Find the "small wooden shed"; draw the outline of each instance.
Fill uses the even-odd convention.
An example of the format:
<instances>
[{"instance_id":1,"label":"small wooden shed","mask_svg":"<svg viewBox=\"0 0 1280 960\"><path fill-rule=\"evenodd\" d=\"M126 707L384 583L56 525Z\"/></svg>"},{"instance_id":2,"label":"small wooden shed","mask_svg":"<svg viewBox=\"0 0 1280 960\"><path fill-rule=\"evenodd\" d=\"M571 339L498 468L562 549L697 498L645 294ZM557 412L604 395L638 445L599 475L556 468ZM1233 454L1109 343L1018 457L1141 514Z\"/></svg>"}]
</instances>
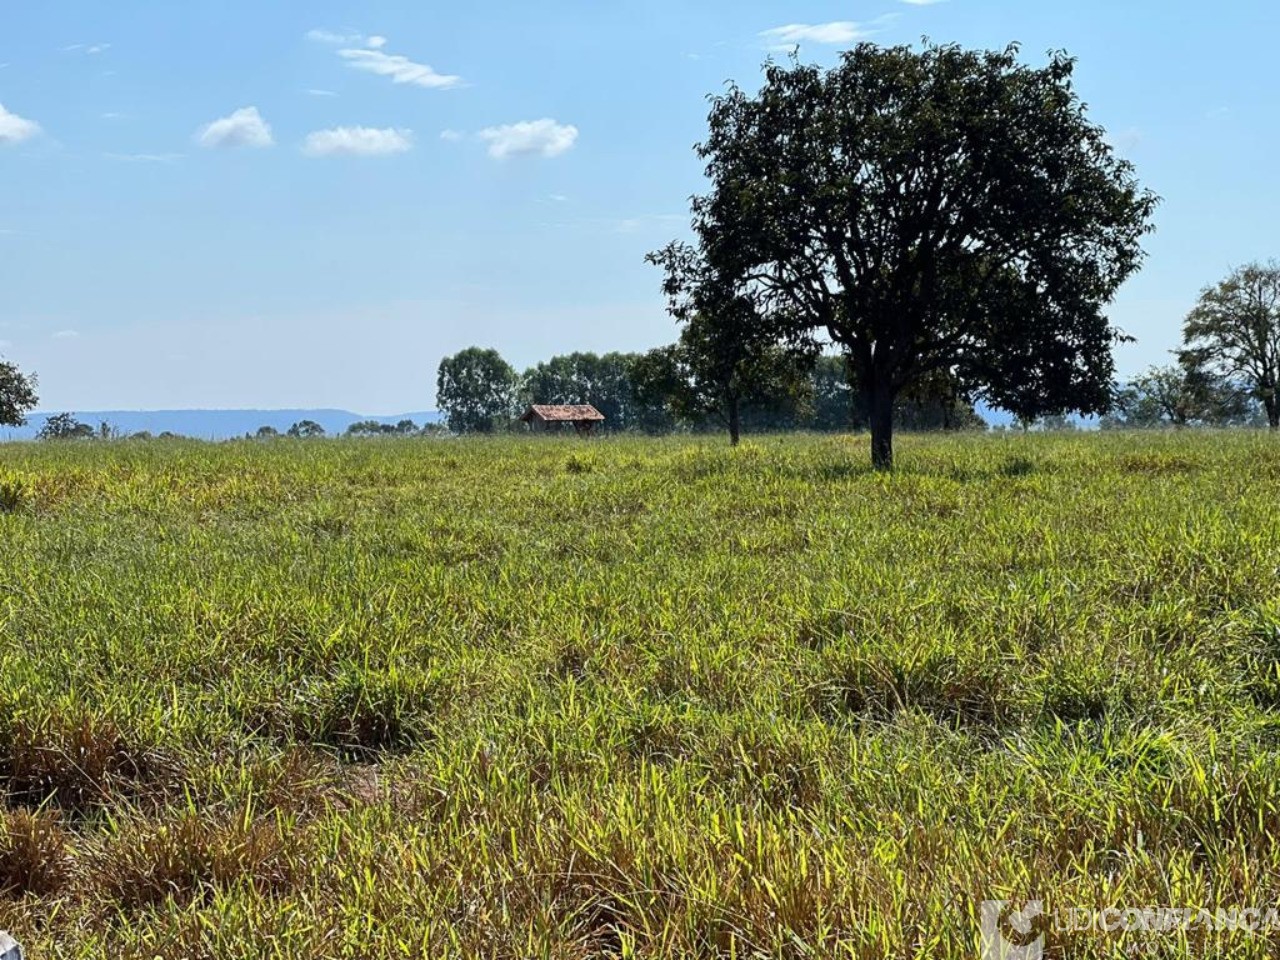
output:
<instances>
[{"instance_id":1,"label":"small wooden shed","mask_svg":"<svg viewBox=\"0 0 1280 960\"><path fill-rule=\"evenodd\" d=\"M532 432L549 432L564 429L571 425L580 435L589 435L597 425L605 422L606 418L591 405L539 405L535 404L519 419L528 424Z\"/></svg>"}]
</instances>

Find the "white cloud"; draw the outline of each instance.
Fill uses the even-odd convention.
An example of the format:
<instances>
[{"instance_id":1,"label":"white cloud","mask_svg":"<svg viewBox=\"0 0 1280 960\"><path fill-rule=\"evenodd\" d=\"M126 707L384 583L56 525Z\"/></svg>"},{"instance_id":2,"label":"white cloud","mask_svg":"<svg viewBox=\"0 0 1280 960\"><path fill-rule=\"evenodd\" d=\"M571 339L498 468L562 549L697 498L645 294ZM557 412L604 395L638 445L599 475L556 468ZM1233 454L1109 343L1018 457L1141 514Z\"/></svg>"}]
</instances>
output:
<instances>
[{"instance_id":1,"label":"white cloud","mask_svg":"<svg viewBox=\"0 0 1280 960\"><path fill-rule=\"evenodd\" d=\"M833 45L850 43L867 38L871 35L869 30L861 24L853 21L835 21L822 24L791 24L763 31L761 36L775 44L788 47L804 42Z\"/></svg>"},{"instance_id":2,"label":"white cloud","mask_svg":"<svg viewBox=\"0 0 1280 960\"><path fill-rule=\"evenodd\" d=\"M324 29L319 28L308 31L306 38L314 42L335 45L346 45L361 42L362 38L359 33L339 33Z\"/></svg>"},{"instance_id":3,"label":"white cloud","mask_svg":"<svg viewBox=\"0 0 1280 960\"><path fill-rule=\"evenodd\" d=\"M78 331L72 330L61 330L52 334L53 339L60 340L66 340L77 339L80 335Z\"/></svg>"},{"instance_id":4,"label":"white cloud","mask_svg":"<svg viewBox=\"0 0 1280 960\"><path fill-rule=\"evenodd\" d=\"M335 156L382 156L408 152L412 147L412 134L410 130L393 128L381 129L362 127L341 127L327 130L315 131L307 136L303 149L304 153L312 157Z\"/></svg>"},{"instance_id":5,"label":"white cloud","mask_svg":"<svg viewBox=\"0 0 1280 960\"><path fill-rule=\"evenodd\" d=\"M317 97L335 97L339 95L336 92L324 89L313 88L306 91L309 95Z\"/></svg>"},{"instance_id":6,"label":"white cloud","mask_svg":"<svg viewBox=\"0 0 1280 960\"><path fill-rule=\"evenodd\" d=\"M21 143L38 135L41 131L41 127L36 123L8 111L0 103L0 145L15 144Z\"/></svg>"},{"instance_id":7,"label":"white cloud","mask_svg":"<svg viewBox=\"0 0 1280 960\"><path fill-rule=\"evenodd\" d=\"M500 160L517 156L536 155L548 158L559 156L572 148L580 134L576 126L559 124L554 120L545 118L537 121L528 121L488 128L480 132L479 137L488 142L490 156Z\"/></svg>"},{"instance_id":8,"label":"white cloud","mask_svg":"<svg viewBox=\"0 0 1280 960\"><path fill-rule=\"evenodd\" d=\"M247 107L238 110L228 116L214 121L201 128L196 135L196 142L204 148L232 147L249 147L260 148L272 146L274 142L270 127L261 116L256 107Z\"/></svg>"},{"instance_id":9,"label":"white cloud","mask_svg":"<svg viewBox=\"0 0 1280 960\"><path fill-rule=\"evenodd\" d=\"M368 37L365 41L365 45L371 49L380 49L384 47L388 41L386 37L376 35Z\"/></svg>"},{"instance_id":10,"label":"white cloud","mask_svg":"<svg viewBox=\"0 0 1280 960\"><path fill-rule=\"evenodd\" d=\"M352 68L391 78L395 84L409 84L430 89L449 89L462 83L461 77L441 74L428 65L416 63L403 56L388 54L376 49L352 49L338 50L338 55L347 61Z\"/></svg>"},{"instance_id":11,"label":"white cloud","mask_svg":"<svg viewBox=\"0 0 1280 960\"><path fill-rule=\"evenodd\" d=\"M945 0L900 0L902 3L915 6L927 6L945 2Z\"/></svg>"},{"instance_id":12,"label":"white cloud","mask_svg":"<svg viewBox=\"0 0 1280 960\"><path fill-rule=\"evenodd\" d=\"M458 131L451 129L445 129L440 134L440 139L447 142L458 142L464 139L465 135Z\"/></svg>"}]
</instances>

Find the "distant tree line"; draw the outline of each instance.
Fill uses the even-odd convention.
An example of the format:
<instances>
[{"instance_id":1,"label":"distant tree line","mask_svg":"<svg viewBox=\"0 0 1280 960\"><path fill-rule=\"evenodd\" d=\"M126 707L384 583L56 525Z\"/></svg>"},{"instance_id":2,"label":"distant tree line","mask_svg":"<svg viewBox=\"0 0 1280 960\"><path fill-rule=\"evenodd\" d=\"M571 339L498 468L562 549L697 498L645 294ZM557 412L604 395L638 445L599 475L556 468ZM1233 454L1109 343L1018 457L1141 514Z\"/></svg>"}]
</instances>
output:
<instances>
[{"instance_id":1,"label":"distant tree line","mask_svg":"<svg viewBox=\"0 0 1280 960\"><path fill-rule=\"evenodd\" d=\"M764 349L748 369L741 365L726 373L695 351L686 332L680 343L644 353L573 353L554 357L519 373L496 350L472 347L440 361L436 399L450 430L457 433L490 433L510 429L522 411L532 404L591 404L607 418L604 429L615 432L727 431L735 438L743 432L795 430L846 431L866 428L868 413L844 358L809 350ZM894 414L903 430L982 429L985 423L944 378L938 377L900 398Z\"/></svg>"}]
</instances>

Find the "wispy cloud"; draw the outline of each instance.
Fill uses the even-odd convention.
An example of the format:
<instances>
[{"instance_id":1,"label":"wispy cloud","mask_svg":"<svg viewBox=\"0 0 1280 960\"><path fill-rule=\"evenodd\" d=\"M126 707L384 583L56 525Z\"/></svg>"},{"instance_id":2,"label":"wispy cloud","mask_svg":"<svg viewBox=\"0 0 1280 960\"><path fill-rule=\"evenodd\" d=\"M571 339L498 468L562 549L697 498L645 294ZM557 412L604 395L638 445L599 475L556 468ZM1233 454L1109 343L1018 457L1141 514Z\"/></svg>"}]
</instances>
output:
<instances>
[{"instance_id":1,"label":"wispy cloud","mask_svg":"<svg viewBox=\"0 0 1280 960\"><path fill-rule=\"evenodd\" d=\"M927 6L934 5L947 1L945 0L899 0L899 2L909 5L916 6Z\"/></svg>"},{"instance_id":2,"label":"wispy cloud","mask_svg":"<svg viewBox=\"0 0 1280 960\"><path fill-rule=\"evenodd\" d=\"M312 88L305 91L308 95L316 97L336 97L339 95L336 92L324 89Z\"/></svg>"},{"instance_id":3,"label":"wispy cloud","mask_svg":"<svg viewBox=\"0 0 1280 960\"><path fill-rule=\"evenodd\" d=\"M1129 153L1142 144L1145 138L1144 132L1140 128L1132 127L1112 134L1108 138L1113 148L1122 153Z\"/></svg>"},{"instance_id":4,"label":"wispy cloud","mask_svg":"<svg viewBox=\"0 0 1280 960\"><path fill-rule=\"evenodd\" d=\"M578 139L579 131L577 127L558 123L554 119L545 118L539 120L492 127L482 130L478 136L489 143L488 153L494 158L501 160L521 156L537 156L552 158L564 154L572 148Z\"/></svg>"},{"instance_id":5,"label":"wispy cloud","mask_svg":"<svg viewBox=\"0 0 1280 960\"><path fill-rule=\"evenodd\" d=\"M322 28L318 28L308 31L306 38L314 42L335 45L349 45L362 42L363 38L359 33L351 32L340 33Z\"/></svg>"},{"instance_id":6,"label":"wispy cloud","mask_svg":"<svg viewBox=\"0 0 1280 960\"><path fill-rule=\"evenodd\" d=\"M56 340L71 340L79 338L80 335L78 331L68 329L54 332L51 337Z\"/></svg>"},{"instance_id":7,"label":"wispy cloud","mask_svg":"<svg viewBox=\"0 0 1280 960\"><path fill-rule=\"evenodd\" d=\"M6 145L22 143L40 134L42 129L38 124L6 110L4 106L0 103L0 145Z\"/></svg>"},{"instance_id":8,"label":"wispy cloud","mask_svg":"<svg viewBox=\"0 0 1280 960\"><path fill-rule=\"evenodd\" d=\"M430 89L446 89L460 85L463 79L458 76L442 74L429 65L415 62L404 56L387 53L388 38L380 35L365 35L359 32L347 30L341 32L320 28L309 30L306 37L314 42L341 47L337 53L351 68L388 77L395 83L412 85Z\"/></svg>"},{"instance_id":9,"label":"wispy cloud","mask_svg":"<svg viewBox=\"0 0 1280 960\"><path fill-rule=\"evenodd\" d=\"M314 157L341 156L357 156L361 157L384 156L407 152L413 147L412 132L406 129L355 127L341 127L326 130L316 131L308 135L302 149L306 155Z\"/></svg>"},{"instance_id":10,"label":"wispy cloud","mask_svg":"<svg viewBox=\"0 0 1280 960\"><path fill-rule=\"evenodd\" d=\"M272 146L274 142L270 127L258 112L257 108L252 106L237 110L229 116L215 120L201 128L196 135L196 143L205 148L238 147L264 148Z\"/></svg>"},{"instance_id":11,"label":"wispy cloud","mask_svg":"<svg viewBox=\"0 0 1280 960\"><path fill-rule=\"evenodd\" d=\"M689 219L689 214L653 214L623 219L612 222L615 232L629 234L638 232L648 227L656 227L679 223L687 223Z\"/></svg>"},{"instance_id":12,"label":"wispy cloud","mask_svg":"<svg viewBox=\"0 0 1280 960\"><path fill-rule=\"evenodd\" d=\"M345 60L351 68L390 78L395 84L407 84L430 89L448 89L462 84L461 76L440 74L429 65L414 62L403 56L388 54L379 49L347 48L338 51L338 55Z\"/></svg>"},{"instance_id":13,"label":"wispy cloud","mask_svg":"<svg viewBox=\"0 0 1280 960\"><path fill-rule=\"evenodd\" d=\"M97 43L93 44L75 43L63 47L61 52L68 53L78 52L87 55L94 55L102 53L110 49L112 45L109 43Z\"/></svg>"},{"instance_id":14,"label":"wispy cloud","mask_svg":"<svg viewBox=\"0 0 1280 960\"><path fill-rule=\"evenodd\" d=\"M140 163L154 163L171 164L183 159L185 155L180 153L155 154L141 153L108 153L104 155L109 159L123 162Z\"/></svg>"},{"instance_id":15,"label":"wispy cloud","mask_svg":"<svg viewBox=\"0 0 1280 960\"><path fill-rule=\"evenodd\" d=\"M794 23L763 31L760 35L774 49L787 49L803 43L810 43L826 45L838 45L849 44L869 38L893 16L889 15L868 23L849 21L835 21L817 24Z\"/></svg>"}]
</instances>

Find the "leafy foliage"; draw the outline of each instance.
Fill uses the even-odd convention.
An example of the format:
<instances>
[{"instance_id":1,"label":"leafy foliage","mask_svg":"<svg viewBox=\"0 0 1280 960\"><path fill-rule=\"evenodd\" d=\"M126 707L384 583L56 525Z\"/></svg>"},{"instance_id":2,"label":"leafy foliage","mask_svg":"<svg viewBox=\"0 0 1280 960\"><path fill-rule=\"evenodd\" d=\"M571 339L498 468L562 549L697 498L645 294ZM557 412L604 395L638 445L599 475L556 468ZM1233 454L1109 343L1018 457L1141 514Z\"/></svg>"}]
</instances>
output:
<instances>
[{"instance_id":1,"label":"leafy foliage","mask_svg":"<svg viewBox=\"0 0 1280 960\"><path fill-rule=\"evenodd\" d=\"M33 375L25 375L13 363L0 361L0 425L13 426L22 426L25 422L25 415L37 405L38 399L36 392L37 381Z\"/></svg>"},{"instance_id":2,"label":"leafy foliage","mask_svg":"<svg viewBox=\"0 0 1280 960\"><path fill-rule=\"evenodd\" d=\"M38 432L37 439L47 441L58 441L82 439L90 439L98 435L93 427L76 419L74 414L68 412L54 415L49 417Z\"/></svg>"},{"instance_id":3,"label":"leafy foliage","mask_svg":"<svg viewBox=\"0 0 1280 960\"><path fill-rule=\"evenodd\" d=\"M287 432L287 436L294 439L308 439L324 437L326 432L322 425L311 420L303 420L292 425Z\"/></svg>"}]
</instances>

